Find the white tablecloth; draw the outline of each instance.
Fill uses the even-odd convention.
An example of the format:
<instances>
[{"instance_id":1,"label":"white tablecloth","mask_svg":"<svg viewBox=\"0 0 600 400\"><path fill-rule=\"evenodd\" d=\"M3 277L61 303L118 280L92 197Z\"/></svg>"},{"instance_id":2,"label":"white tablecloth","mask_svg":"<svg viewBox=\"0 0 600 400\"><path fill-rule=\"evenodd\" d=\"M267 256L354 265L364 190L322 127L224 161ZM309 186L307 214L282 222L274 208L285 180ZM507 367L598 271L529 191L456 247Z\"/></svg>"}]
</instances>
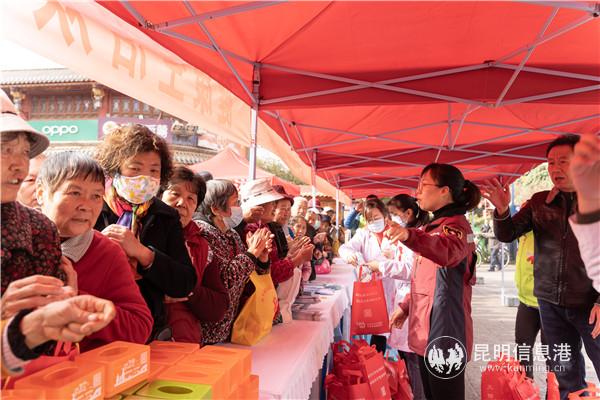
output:
<instances>
[{"instance_id":1,"label":"white tablecloth","mask_svg":"<svg viewBox=\"0 0 600 400\"><path fill-rule=\"evenodd\" d=\"M252 373L259 376L259 390L261 399L305 399L309 397L312 385L318 374L333 338L333 332L351 301L352 285L354 274L352 267L345 265L333 265L331 274L318 276L317 282L335 283L345 287L330 296L323 296L321 302L310 307L322 311L322 321L311 321L295 320L289 323L274 326L272 332L258 344L251 347L253 353L252 360ZM248 347L231 344L224 344L224 346L231 347L247 348Z\"/></svg>"}]
</instances>

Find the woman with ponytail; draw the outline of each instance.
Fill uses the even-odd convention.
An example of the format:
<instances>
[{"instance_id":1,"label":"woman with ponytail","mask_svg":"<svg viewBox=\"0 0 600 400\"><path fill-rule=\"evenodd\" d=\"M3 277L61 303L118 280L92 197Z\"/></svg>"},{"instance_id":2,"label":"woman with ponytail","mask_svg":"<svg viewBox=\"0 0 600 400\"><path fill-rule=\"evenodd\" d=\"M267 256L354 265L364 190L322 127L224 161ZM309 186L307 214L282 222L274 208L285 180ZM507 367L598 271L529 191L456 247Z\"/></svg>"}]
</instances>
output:
<instances>
[{"instance_id":1,"label":"woman with ponytail","mask_svg":"<svg viewBox=\"0 0 600 400\"><path fill-rule=\"evenodd\" d=\"M473 331L471 315L471 300L472 286L475 281L475 250L471 228L465 216L467 211L476 207L481 199L480 191L472 182L465 180L461 172L454 166L434 163L429 165L422 171L416 194L420 210L433 213L433 219L420 229L414 227L395 225L386 231L386 236L393 242L399 242L414 252L416 256L412 271L410 291L399 304L390 321L391 326L400 328L408 318L408 344L411 350L419 355L420 371L425 394L428 399L465 399L464 378L465 368L471 354L473 338Z\"/></svg>"}]
</instances>

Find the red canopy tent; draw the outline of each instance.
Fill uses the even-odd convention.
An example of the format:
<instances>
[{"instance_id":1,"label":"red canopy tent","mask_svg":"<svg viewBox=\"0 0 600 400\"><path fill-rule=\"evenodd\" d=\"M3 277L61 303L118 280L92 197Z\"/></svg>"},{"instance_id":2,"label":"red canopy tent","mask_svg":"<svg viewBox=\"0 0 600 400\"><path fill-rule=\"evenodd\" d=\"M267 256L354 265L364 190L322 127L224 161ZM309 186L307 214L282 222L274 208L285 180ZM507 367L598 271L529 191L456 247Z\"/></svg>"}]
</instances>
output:
<instances>
[{"instance_id":1,"label":"red canopy tent","mask_svg":"<svg viewBox=\"0 0 600 400\"><path fill-rule=\"evenodd\" d=\"M211 173L215 179L225 179L233 181L237 184L241 184L247 180L249 167L248 162L245 158L241 157L234 151L228 147L213 157L206 161L189 166L194 172L207 171ZM283 186L286 192L291 195L296 196L300 195L300 190L299 186L289 182L259 168L256 168L256 178L269 178L272 185L279 185Z\"/></svg>"},{"instance_id":2,"label":"red canopy tent","mask_svg":"<svg viewBox=\"0 0 600 400\"><path fill-rule=\"evenodd\" d=\"M475 181L494 176L510 181L544 160L546 143L562 133L600 133L600 5L587 2L288 2L209 2L103 1L99 3L195 67L201 69L253 107L257 114L295 150L313 171L355 198L371 192L390 194L415 188L420 170L431 161L455 164Z\"/></svg>"}]
</instances>

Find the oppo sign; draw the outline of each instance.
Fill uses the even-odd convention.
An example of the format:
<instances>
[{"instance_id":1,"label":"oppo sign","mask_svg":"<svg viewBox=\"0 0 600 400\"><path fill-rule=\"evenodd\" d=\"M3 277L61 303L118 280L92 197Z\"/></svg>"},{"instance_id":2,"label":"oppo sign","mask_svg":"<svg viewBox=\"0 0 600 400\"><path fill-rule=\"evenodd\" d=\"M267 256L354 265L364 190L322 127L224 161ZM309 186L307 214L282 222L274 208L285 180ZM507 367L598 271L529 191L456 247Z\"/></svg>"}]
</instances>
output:
<instances>
[{"instance_id":1,"label":"oppo sign","mask_svg":"<svg viewBox=\"0 0 600 400\"><path fill-rule=\"evenodd\" d=\"M33 127L48 137L53 142L92 141L98 141L98 120L88 120L82 119L80 120L34 120L28 121Z\"/></svg>"},{"instance_id":2,"label":"oppo sign","mask_svg":"<svg viewBox=\"0 0 600 400\"><path fill-rule=\"evenodd\" d=\"M42 132L46 135L51 137L56 135L60 136L69 135L74 135L79 133L79 127L75 125L57 125L49 126L47 125L42 127Z\"/></svg>"}]
</instances>

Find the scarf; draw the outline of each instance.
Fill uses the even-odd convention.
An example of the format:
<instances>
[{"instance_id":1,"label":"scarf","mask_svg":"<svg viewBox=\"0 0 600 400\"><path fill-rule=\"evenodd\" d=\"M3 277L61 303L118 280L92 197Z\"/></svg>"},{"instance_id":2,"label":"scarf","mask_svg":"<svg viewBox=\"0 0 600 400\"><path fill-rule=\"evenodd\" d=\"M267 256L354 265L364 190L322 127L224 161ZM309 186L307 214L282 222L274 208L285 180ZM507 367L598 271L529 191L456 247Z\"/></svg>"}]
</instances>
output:
<instances>
[{"instance_id":1,"label":"scarf","mask_svg":"<svg viewBox=\"0 0 600 400\"><path fill-rule=\"evenodd\" d=\"M147 202L138 205L130 203L120 197L116 192L115 188L111 186L105 193L104 198L107 204L114 214L118 216L117 225L125 226L133 232L135 236L139 240L140 233L142 229L141 219L146 215L153 201L153 198ZM138 261L134 258L128 257L131 266L136 280L142 278L137 272Z\"/></svg>"}]
</instances>

